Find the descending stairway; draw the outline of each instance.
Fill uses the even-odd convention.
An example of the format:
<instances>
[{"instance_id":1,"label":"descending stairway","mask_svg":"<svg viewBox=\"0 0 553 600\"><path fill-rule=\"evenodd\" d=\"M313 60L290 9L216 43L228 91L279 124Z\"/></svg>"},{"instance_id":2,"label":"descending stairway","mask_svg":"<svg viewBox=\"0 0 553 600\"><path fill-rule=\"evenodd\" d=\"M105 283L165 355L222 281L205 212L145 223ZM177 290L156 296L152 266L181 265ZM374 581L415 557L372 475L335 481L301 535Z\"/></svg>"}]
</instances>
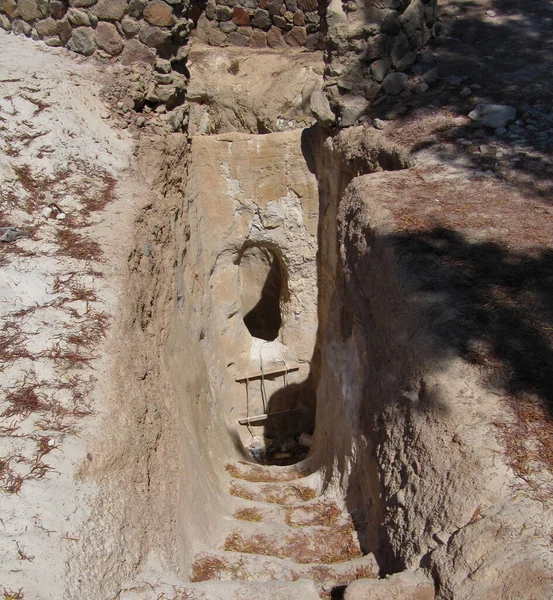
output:
<instances>
[{"instance_id":1,"label":"descending stairway","mask_svg":"<svg viewBox=\"0 0 553 600\"><path fill-rule=\"evenodd\" d=\"M220 547L199 552L195 557L189 574L189 583L177 582L165 585L150 585L121 592L118 600L256 600L312 600L341 598L344 587L357 579L374 579L378 577L378 566L372 554L362 555L350 515L335 501L319 494L318 475L296 466L277 467L238 462L226 464L226 470L229 475L228 504L235 507L222 536Z\"/></svg>"},{"instance_id":2,"label":"descending stairway","mask_svg":"<svg viewBox=\"0 0 553 600\"><path fill-rule=\"evenodd\" d=\"M339 597L337 591L358 578L378 578L378 566L373 556L362 554L350 516L334 501L318 495L315 475L295 466L285 467L264 466L233 462L225 467L232 478L229 485L229 494L239 500L222 548L198 554L192 566L189 580L198 584L219 581L256 583L251 589L253 598L324 598ZM262 581L266 587L262 596L258 586Z\"/></svg>"}]
</instances>

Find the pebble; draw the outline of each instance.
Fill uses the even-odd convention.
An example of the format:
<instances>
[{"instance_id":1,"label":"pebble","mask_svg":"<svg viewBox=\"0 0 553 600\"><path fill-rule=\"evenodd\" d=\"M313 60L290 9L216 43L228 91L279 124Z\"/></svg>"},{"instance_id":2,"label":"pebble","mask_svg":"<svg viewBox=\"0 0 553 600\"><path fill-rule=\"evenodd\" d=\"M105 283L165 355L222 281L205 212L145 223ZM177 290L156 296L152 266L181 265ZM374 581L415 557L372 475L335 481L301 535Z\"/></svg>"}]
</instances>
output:
<instances>
[{"instance_id":1,"label":"pebble","mask_svg":"<svg viewBox=\"0 0 553 600\"><path fill-rule=\"evenodd\" d=\"M56 219L58 220L62 220L66 219L66 214L62 212L61 212L57 214Z\"/></svg>"},{"instance_id":2,"label":"pebble","mask_svg":"<svg viewBox=\"0 0 553 600\"><path fill-rule=\"evenodd\" d=\"M110 118L110 115L107 113L103 113L100 115L102 119L106 120Z\"/></svg>"},{"instance_id":3,"label":"pebble","mask_svg":"<svg viewBox=\"0 0 553 600\"><path fill-rule=\"evenodd\" d=\"M469 87L465 87L460 91L461 96L466 97L471 95L472 93L472 89Z\"/></svg>"},{"instance_id":4,"label":"pebble","mask_svg":"<svg viewBox=\"0 0 553 600\"><path fill-rule=\"evenodd\" d=\"M379 130L383 130L386 124L386 121L376 118L373 122L375 128Z\"/></svg>"},{"instance_id":5,"label":"pebble","mask_svg":"<svg viewBox=\"0 0 553 600\"><path fill-rule=\"evenodd\" d=\"M46 207L42 210L42 215L46 218L50 218L52 214L53 210L50 206Z\"/></svg>"}]
</instances>

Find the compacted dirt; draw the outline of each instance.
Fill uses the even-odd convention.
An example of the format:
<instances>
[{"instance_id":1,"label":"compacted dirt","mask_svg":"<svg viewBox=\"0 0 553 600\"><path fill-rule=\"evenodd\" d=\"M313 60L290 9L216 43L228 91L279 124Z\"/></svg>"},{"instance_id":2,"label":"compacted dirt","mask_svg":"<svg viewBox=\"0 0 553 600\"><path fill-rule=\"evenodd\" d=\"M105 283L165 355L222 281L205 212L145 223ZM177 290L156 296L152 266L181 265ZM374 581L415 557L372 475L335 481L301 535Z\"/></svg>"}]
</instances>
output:
<instances>
[{"instance_id":1,"label":"compacted dirt","mask_svg":"<svg viewBox=\"0 0 553 600\"><path fill-rule=\"evenodd\" d=\"M102 349L115 314L122 263L129 240L129 218L144 192L130 170L133 142L128 134L110 127L109 114L100 98L99 74L93 64L72 59L59 52L1 31L0 42L0 227L16 227L22 237L0 245L0 385L3 393L0 402L0 596L14 598L65 598L64 572L71 547L81 543L77 530L88 517L88 502L97 487L76 477L81 465L95 460L87 448L87 440L98 428L110 394L103 381L109 362Z\"/></svg>"}]
</instances>

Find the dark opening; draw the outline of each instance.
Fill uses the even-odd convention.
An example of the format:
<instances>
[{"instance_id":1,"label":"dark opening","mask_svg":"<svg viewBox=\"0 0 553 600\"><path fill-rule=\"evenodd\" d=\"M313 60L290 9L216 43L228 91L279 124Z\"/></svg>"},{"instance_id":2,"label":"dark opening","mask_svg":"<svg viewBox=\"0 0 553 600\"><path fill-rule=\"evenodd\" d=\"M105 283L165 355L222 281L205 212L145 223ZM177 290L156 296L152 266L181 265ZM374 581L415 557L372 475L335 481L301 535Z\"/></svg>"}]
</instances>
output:
<instances>
[{"instance_id":1,"label":"dark opening","mask_svg":"<svg viewBox=\"0 0 553 600\"><path fill-rule=\"evenodd\" d=\"M276 256L270 251L258 248L253 248L244 254L241 261L243 309L248 310L244 317L244 322L250 333L254 337L273 342L277 337L282 323L280 308L283 280L280 264Z\"/></svg>"}]
</instances>

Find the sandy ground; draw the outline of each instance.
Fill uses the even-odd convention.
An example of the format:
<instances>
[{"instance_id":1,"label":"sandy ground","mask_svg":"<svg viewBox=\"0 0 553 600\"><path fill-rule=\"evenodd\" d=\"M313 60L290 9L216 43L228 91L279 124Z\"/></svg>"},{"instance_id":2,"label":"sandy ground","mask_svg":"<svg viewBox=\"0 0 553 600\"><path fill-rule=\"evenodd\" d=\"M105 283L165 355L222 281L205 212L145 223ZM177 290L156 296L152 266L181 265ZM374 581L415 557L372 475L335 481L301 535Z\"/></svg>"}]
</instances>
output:
<instances>
[{"instance_id":1,"label":"sandy ground","mask_svg":"<svg viewBox=\"0 0 553 600\"><path fill-rule=\"evenodd\" d=\"M96 484L77 477L83 463L95 460L86 443L97 431L109 403L106 347L116 311L122 262L126 259L133 208L147 195L131 169L133 142L129 135L110 126L110 117L99 95L101 75L93 62L70 59L65 52L0 32L0 227L17 227L31 235L0 246L0 491L0 597L47 600L65 598L64 567L74 544L86 543L76 533L88 517L92 499L97 493Z\"/></svg>"}]
</instances>

